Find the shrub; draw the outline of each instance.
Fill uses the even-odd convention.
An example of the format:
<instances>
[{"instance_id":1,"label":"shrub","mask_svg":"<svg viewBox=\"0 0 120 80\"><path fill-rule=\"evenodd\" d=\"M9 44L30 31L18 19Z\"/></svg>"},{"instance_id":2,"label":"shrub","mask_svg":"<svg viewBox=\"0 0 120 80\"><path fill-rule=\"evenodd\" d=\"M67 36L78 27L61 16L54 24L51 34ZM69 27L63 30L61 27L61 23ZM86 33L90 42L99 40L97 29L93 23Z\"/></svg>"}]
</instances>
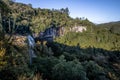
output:
<instances>
[{"instance_id":1,"label":"shrub","mask_svg":"<svg viewBox=\"0 0 120 80\"><path fill-rule=\"evenodd\" d=\"M83 66L79 63L81 62L75 61L71 61L67 62L64 60L62 60L62 61L53 67L53 73L52 71L53 79L54 80L88 80L86 76L86 71L85 73Z\"/></svg>"},{"instance_id":2,"label":"shrub","mask_svg":"<svg viewBox=\"0 0 120 80\"><path fill-rule=\"evenodd\" d=\"M103 68L93 61L87 61L83 63L83 65L87 73L87 78L88 76L89 80L103 80L101 79L97 79L100 77L104 77L104 80L108 80L107 79L105 73L105 70ZM106 78L106 79L105 79L105 78Z\"/></svg>"},{"instance_id":3,"label":"shrub","mask_svg":"<svg viewBox=\"0 0 120 80\"><path fill-rule=\"evenodd\" d=\"M54 57L50 56L52 57L39 57L33 60L33 63L32 67L34 70L43 74L43 78L45 79L46 78L51 79L52 69L58 62L58 59Z\"/></svg>"}]
</instances>

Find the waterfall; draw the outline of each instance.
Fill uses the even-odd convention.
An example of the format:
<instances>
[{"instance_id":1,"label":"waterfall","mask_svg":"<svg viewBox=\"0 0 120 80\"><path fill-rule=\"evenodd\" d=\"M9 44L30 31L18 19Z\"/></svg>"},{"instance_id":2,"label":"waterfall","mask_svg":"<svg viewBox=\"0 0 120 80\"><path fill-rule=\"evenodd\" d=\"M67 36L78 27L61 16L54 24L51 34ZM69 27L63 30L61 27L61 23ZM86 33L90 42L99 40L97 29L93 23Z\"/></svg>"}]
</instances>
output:
<instances>
[{"instance_id":1,"label":"waterfall","mask_svg":"<svg viewBox=\"0 0 120 80\"><path fill-rule=\"evenodd\" d=\"M36 56L34 52L35 42L32 36L30 35L28 35L27 37L28 41L29 51L30 63L31 66L32 62L32 58L35 58Z\"/></svg>"}]
</instances>

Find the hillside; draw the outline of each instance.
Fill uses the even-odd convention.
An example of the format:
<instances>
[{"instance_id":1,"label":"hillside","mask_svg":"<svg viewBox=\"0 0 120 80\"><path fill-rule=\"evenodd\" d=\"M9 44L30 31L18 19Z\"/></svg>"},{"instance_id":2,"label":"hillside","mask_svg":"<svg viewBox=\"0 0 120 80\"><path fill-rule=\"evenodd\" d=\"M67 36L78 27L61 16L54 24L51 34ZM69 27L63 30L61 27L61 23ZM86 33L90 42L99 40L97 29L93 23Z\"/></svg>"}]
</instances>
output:
<instances>
[{"instance_id":1,"label":"hillside","mask_svg":"<svg viewBox=\"0 0 120 80\"><path fill-rule=\"evenodd\" d=\"M94 26L90 27L90 26L86 28L86 31L82 32L70 32L62 37L56 39L56 41L61 43L73 46L76 46L78 44L81 46L79 47L85 48L89 47L102 48L108 50L120 50L120 43L119 38L120 40L120 33L119 35L120 29L120 23L119 21L117 22L113 22L109 23L101 24Z\"/></svg>"},{"instance_id":2,"label":"hillside","mask_svg":"<svg viewBox=\"0 0 120 80\"><path fill-rule=\"evenodd\" d=\"M10 1L6 2L10 7L12 11L12 12L9 16L11 19L11 21L15 21L16 27L14 28L18 27L17 28L19 32L22 29L21 26L27 27L29 26L32 32L37 33L41 32L39 31L43 31L47 28L51 26L49 25L53 23L57 26L66 27L66 28L68 27L72 27L76 25L92 25L92 24L89 20L85 19L83 20L80 18L78 18L74 19L69 16L69 9L67 8L64 9L64 8L58 10L56 9L51 9L53 10L48 9L34 8L33 9L31 4L16 3L12 1L8 2ZM7 22L8 21L7 17L4 16L4 18Z\"/></svg>"},{"instance_id":3,"label":"hillside","mask_svg":"<svg viewBox=\"0 0 120 80\"><path fill-rule=\"evenodd\" d=\"M111 32L116 34L120 34L120 21L115 21L117 22L113 22L101 24L97 25L98 27L102 27L106 29L111 31Z\"/></svg>"},{"instance_id":4,"label":"hillside","mask_svg":"<svg viewBox=\"0 0 120 80\"><path fill-rule=\"evenodd\" d=\"M69 16L69 9L67 8L63 8L58 10L56 9L49 10L51 9L49 9L33 8L31 4L26 4L14 2L13 0L0 0L0 80L120 80L120 36L117 30L119 26L119 22L104 24L96 25L91 22L86 18L84 19L80 18L76 18L74 19ZM115 28L112 26L109 28L110 27L108 26L112 24L116 27ZM33 35L37 35L37 37L35 36Z\"/></svg>"}]
</instances>

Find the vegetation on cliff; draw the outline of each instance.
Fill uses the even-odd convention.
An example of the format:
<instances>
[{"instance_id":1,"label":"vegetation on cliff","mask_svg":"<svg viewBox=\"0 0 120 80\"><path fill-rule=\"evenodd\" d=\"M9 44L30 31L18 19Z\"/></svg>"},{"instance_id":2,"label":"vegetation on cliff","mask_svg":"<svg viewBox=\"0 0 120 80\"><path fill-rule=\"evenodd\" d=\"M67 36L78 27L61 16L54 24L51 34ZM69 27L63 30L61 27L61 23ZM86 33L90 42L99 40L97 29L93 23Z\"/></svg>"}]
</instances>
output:
<instances>
[{"instance_id":1,"label":"vegetation on cliff","mask_svg":"<svg viewBox=\"0 0 120 80\"><path fill-rule=\"evenodd\" d=\"M44 79L51 80L119 80L120 78L120 40L119 29L115 27L119 27L119 21L117 24L111 23L114 25L110 27L109 23L107 24L96 25L92 23L87 19L78 18L74 19L69 16L69 9L67 8L58 10L54 9L50 10L51 9L32 8L32 4L28 4L18 3L11 0L0 0L0 80L46 80ZM64 35L54 38L56 39L52 42L41 41L37 41L35 46L34 51L37 57L32 59L34 60L30 66L29 62L30 58L29 57L28 51L29 47L24 43L27 43L26 36L28 34L37 33L45 31L52 24L53 24L57 27L62 26L60 27L64 27ZM87 30L86 30L82 32L75 32L70 30L71 28L76 26L85 26ZM12 37L17 37L15 41L18 41L22 43L20 43L16 45L12 43L15 43ZM23 43L20 41L24 39ZM26 45L21 45L24 44Z\"/></svg>"}]
</instances>

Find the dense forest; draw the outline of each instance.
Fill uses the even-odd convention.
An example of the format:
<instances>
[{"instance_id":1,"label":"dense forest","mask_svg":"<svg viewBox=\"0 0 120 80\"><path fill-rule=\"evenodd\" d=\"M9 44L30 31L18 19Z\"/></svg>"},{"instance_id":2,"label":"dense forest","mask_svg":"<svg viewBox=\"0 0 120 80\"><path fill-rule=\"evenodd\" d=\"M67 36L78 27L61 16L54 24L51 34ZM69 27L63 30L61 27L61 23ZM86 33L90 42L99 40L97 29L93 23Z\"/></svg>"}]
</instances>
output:
<instances>
[{"instance_id":1,"label":"dense forest","mask_svg":"<svg viewBox=\"0 0 120 80\"><path fill-rule=\"evenodd\" d=\"M49 9L33 8L31 4L28 4L18 3L13 0L0 0L0 80L120 80L120 21L101 24L97 24L97 25L91 22L86 18L82 17L83 18L75 18L75 19L69 16L69 12L70 13L68 8L56 9ZM37 57L34 57L30 58L28 41L27 36L29 35L33 36L35 43L33 50L36 56ZM44 32L44 36L48 35L48 33L53 33L49 31L51 30L55 32L56 32L57 36L53 37L53 41L51 41L44 39L39 39L41 35L39 34ZM30 59L32 59L32 63L30 63Z\"/></svg>"}]
</instances>

